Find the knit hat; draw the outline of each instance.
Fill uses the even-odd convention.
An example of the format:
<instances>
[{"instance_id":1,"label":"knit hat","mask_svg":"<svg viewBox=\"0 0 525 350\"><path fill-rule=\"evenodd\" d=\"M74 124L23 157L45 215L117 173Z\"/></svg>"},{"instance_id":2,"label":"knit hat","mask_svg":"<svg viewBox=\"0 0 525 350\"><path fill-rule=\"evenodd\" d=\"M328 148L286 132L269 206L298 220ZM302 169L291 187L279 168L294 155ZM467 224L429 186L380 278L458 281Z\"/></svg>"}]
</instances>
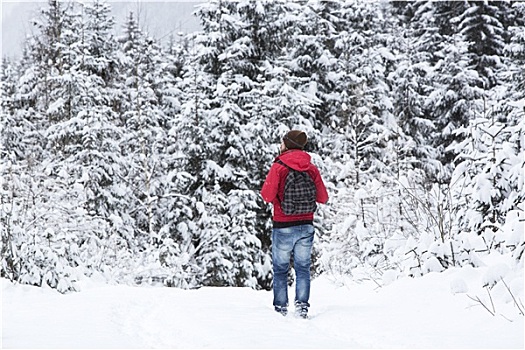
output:
<instances>
[{"instance_id":1,"label":"knit hat","mask_svg":"<svg viewBox=\"0 0 525 350\"><path fill-rule=\"evenodd\" d=\"M307 136L303 131L297 130L290 130L283 138L284 143L287 149L303 149L307 142Z\"/></svg>"}]
</instances>

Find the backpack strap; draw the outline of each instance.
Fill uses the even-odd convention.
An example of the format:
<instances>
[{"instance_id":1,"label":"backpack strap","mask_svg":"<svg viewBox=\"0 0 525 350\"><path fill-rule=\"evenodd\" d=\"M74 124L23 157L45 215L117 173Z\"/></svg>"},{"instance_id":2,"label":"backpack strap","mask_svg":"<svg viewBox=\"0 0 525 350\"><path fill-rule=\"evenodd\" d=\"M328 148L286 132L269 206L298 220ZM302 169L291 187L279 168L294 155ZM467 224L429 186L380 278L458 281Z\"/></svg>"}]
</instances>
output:
<instances>
[{"instance_id":1,"label":"backpack strap","mask_svg":"<svg viewBox=\"0 0 525 350\"><path fill-rule=\"evenodd\" d=\"M279 159L278 159L274 161L276 162L274 163L277 163L285 167L290 171L293 169L290 167L281 160ZM283 199L279 198L279 195L278 192L276 197L278 201L281 205L282 202L282 200Z\"/></svg>"},{"instance_id":2,"label":"backpack strap","mask_svg":"<svg viewBox=\"0 0 525 350\"><path fill-rule=\"evenodd\" d=\"M286 167L289 169L291 169L290 167L283 162L281 161L283 160L278 159L274 161L276 162L274 163L277 163Z\"/></svg>"}]
</instances>

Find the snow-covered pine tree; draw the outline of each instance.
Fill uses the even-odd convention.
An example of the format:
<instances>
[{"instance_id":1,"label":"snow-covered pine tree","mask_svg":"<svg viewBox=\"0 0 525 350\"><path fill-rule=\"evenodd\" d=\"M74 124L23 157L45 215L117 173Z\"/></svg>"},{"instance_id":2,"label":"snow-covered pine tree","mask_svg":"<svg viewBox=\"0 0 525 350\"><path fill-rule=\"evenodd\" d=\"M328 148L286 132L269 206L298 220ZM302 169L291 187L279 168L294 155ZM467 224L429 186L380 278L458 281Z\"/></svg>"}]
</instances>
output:
<instances>
[{"instance_id":1,"label":"snow-covered pine tree","mask_svg":"<svg viewBox=\"0 0 525 350\"><path fill-rule=\"evenodd\" d=\"M439 29L439 35L442 37L449 37L455 34L460 33L458 27L461 20L461 16L470 6L469 1L441 1L437 2L433 2L432 5L434 9L434 21Z\"/></svg>"},{"instance_id":2,"label":"snow-covered pine tree","mask_svg":"<svg viewBox=\"0 0 525 350\"><path fill-rule=\"evenodd\" d=\"M438 30L433 22L433 9L431 3L411 3L414 13L407 21L401 19L399 23L393 25L391 49L395 54L397 61L395 67L389 75L394 112L397 122L397 129L393 130L396 140L393 150L395 154L392 165L397 169L397 176L406 176L408 171L419 169L424 171L425 183L435 178L440 171L440 163L436 161L435 149L431 146L430 138L435 129L432 117L425 108L425 102L433 87L432 84L435 79L432 63L434 59L433 49L439 46L440 39L437 34Z\"/></svg>"},{"instance_id":3,"label":"snow-covered pine tree","mask_svg":"<svg viewBox=\"0 0 525 350\"><path fill-rule=\"evenodd\" d=\"M443 245L447 228L441 202L444 197L439 188L432 183L443 176L442 164L438 159L439 154L432 145L432 135L437 132L432 109L428 109L428 99L435 87L436 75L433 64L439 57L434 50L442 45L442 37L434 21L434 5L429 2L406 3L402 16L393 17L389 31L391 39L388 44L397 61L390 67L389 81L396 125L393 131L394 137L388 143L389 167L395 171L390 188L389 195L379 197L382 203L378 207L383 208L382 223L390 232L386 239L384 252L393 266L400 263L390 249L406 241L415 242L415 246L407 247L406 252L409 259L416 257L419 261L418 265L426 265L429 258L434 264L436 257L434 253L439 255L436 267L442 262L446 267L450 264L440 252L431 251L430 246L436 242ZM421 257L421 252L429 253Z\"/></svg>"},{"instance_id":4,"label":"snow-covered pine tree","mask_svg":"<svg viewBox=\"0 0 525 350\"><path fill-rule=\"evenodd\" d=\"M130 210L128 198L131 192L130 188L122 179L126 171L126 166L121 156L120 140L123 132L118 122L118 116L113 107L115 103L114 84L117 78L117 57L116 44L113 36L114 24L109 4L103 0L97 0L89 3L80 4L80 14L78 28L80 32L80 40L75 56L74 69L79 75L77 95L82 97L75 102L76 116L69 121L69 125L75 128L74 135L70 137L75 140L77 149L69 156L68 162L78 167L78 183L82 185L86 194L85 208L90 216L101 218L105 221L107 229L98 233L96 237L85 238L86 249L83 257L88 265L104 269L118 266L121 255L117 250L126 251L126 241L123 237L129 237L133 231L133 221L129 214Z\"/></svg>"},{"instance_id":5,"label":"snow-covered pine tree","mask_svg":"<svg viewBox=\"0 0 525 350\"><path fill-rule=\"evenodd\" d=\"M49 1L48 6L34 23L40 33L29 38L21 75L15 96L23 123L27 140L38 140L37 144L30 147L25 152L28 159L24 171L18 179L13 179L11 206L13 217L11 232L15 233L17 238L11 248L17 251L17 278L20 282L38 285L47 284L62 292L75 289L74 282L85 270L86 265L82 260L81 247L84 241L105 228L98 218L89 217L83 205L86 199L78 180L80 174L78 166L70 162L69 156L75 153L75 144L78 140L69 122L74 118L78 110L76 105L81 96L76 89L84 83L82 72L76 70L75 60L80 41L75 31L77 15L73 4L62 4L56 1ZM40 162L33 164L32 157L37 157Z\"/></svg>"},{"instance_id":6,"label":"snow-covered pine tree","mask_svg":"<svg viewBox=\"0 0 525 350\"><path fill-rule=\"evenodd\" d=\"M48 70L45 66L35 61L33 55L35 47L31 45L31 38L24 43L22 58L18 64L5 59L2 64L2 107L1 130L2 137L0 162L2 187L1 207L2 227L2 275L18 281L23 273L24 260L27 258L20 252L20 245L27 240L27 232L23 229L27 224L28 214L33 208L33 202L30 194L34 176L41 173L40 166L44 158L44 151L43 130L46 124L44 115L41 111L44 101L40 97L40 89Z\"/></svg>"},{"instance_id":7,"label":"snow-covered pine tree","mask_svg":"<svg viewBox=\"0 0 525 350\"><path fill-rule=\"evenodd\" d=\"M505 64L508 68L500 73L500 78L505 84L506 88L501 98L501 113L508 129L509 140L502 147L501 153L506 152L505 162L509 165L506 175L508 195L502 201L501 205L502 215L505 215L505 221L501 230L508 233L506 237L501 237L505 242L506 247L512 250L517 263L523 265L525 247L523 231L525 196L524 178L525 168L525 46L525 34L523 30L525 14L525 3L517 2L512 5L513 15L508 15L509 26L507 34L508 40L505 50Z\"/></svg>"},{"instance_id":8,"label":"snow-covered pine tree","mask_svg":"<svg viewBox=\"0 0 525 350\"><path fill-rule=\"evenodd\" d=\"M16 263L17 258L15 249L17 238L14 231L15 224L13 216L15 208L14 206L15 188L20 187L21 173L24 169L24 162L26 151L23 140L26 133L23 120L17 110L14 98L17 86L17 70L15 64L6 58L4 58L1 65L0 106L0 132L2 139L0 146L0 212L1 254L2 258L0 276L12 280L16 279L18 274Z\"/></svg>"},{"instance_id":9,"label":"snow-covered pine tree","mask_svg":"<svg viewBox=\"0 0 525 350\"><path fill-rule=\"evenodd\" d=\"M283 27L287 37L284 43L286 48L281 65L285 66L290 75L285 81L298 91L297 95L303 99L292 104L296 109L303 104L303 110L295 112L305 118L304 125L310 139L308 149L323 155L324 151L323 146L326 138L321 135L324 126L329 125L336 108L336 96L334 92L337 88L333 73L337 69L336 60L333 54L333 42L337 28L341 26L342 19L337 15L341 6L340 2L330 2L312 1L307 3L289 4L283 9L290 14L284 17L287 21Z\"/></svg>"},{"instance_id":10,"label":"snow-covered pine tree","mask_svg":"<svg viewBox=\"0 0 525 350\"><path fill-rule=\"evenodd\" d=\"M159 238L158 250L159 262L165 276L164 284L171 287L194 288L202 285L202 269L198 266L193 238L197 236L197 225L194 221L195 215L195 200L193 196L194 178L191 174L196 173L194 166L198 167L200 157L196 151L202 144L198 127L199 114L203 108L199 101L202 85L196 76L200 74L200 68L194 57L195 51L194 34L180 36L177 40L171 39L165 52L165 73L159 80L159 89L161 96L161 105L167 121L166 147L164 153L165 170L160 181L161 189L158 201L159 219Z\"/></svg>"},{"instance_id":11,"label":"snow-covered pine tree","mask_svg":"<svg viewBox=\"0 0 525 350\"><path fill-rule=\"evenodd\" d=\"M497 72L501 67L501 63L500 56L502 56L505 43L504 33L505 29L503 23L507 10L508 2L479 1L468 1L469 5L460 17L459 28L460 33L464 35L465 39L468 43L470 63L479 74L482 79L483 85L478 86L485 89L490 89L498 83L497 76Z\"/></svg>"},{"instance_id":12,"label":"snow-covered pine tree","mask_svg":"<svg viewBox=\"0 0 525 350\"><path fill-rule=\"evenodd\" d=\"M206 137L203 149L205 157L204 173L196 176L203 179L203 185L197 192L200 198L222 203L222 209L204 204L207 212L223 222L223 230L227 237L220 237L221 230L215 229L214 235L217 239L208 241L227 245L219 250L223 255L223 262L230 261L233 275L228 276L227 284L233 280L236 285L248 285L254 287L258 284L268 285L268 244L262 243L270 235L264 230L267 214L261 218L261 200L258 192L263 181L271 155L269 146L276 138L266 138L273 126L267 119L261 123L263 118L261 105L269 106L262 101L260 90L265 78L261 73L271 66L270 61L280 53L280 43L275 36L279 34L272 24L277 17L276 4L269 1L244 3L211 3L201 8L199 12L205 35L200 42L204 48L200 57L204 71L208 73L211 84L217 86L205 95L210 107L201 125L203 133ZM211 254L216 254L216 250L206 254L216 261L221 258ZM208 218L209 225L214 222Z\"/></svg>"},{"instance_id":13,"label":"snow-covered pine tree","mask_svg":"<svg viewBox=\"0 0 525 350\"><path fill-rule=\"evenodd\" d=\"M459 155L452 182L460 230L478 235L483 239L485 250L500 249L505 245L501 227L504 223L509 211L518 209L522 202L520 181L516 175L524 163L518 160L523 151L522 110L516 101L523 97L523 92L517 92L513 74L496 68L504 65L510 67L510 72L520 70L513 65L514 59L508 60L503 55L503 39L510 37L506 32L503 24L511 23L507 5L490 3L477 3L463 21L463 33L468 34L468 29L477 24L483 32L488 31L486 41L473 46L483 52L478 61L478 67L486 89L484 96L483 105L479 104L475 118L470 119L468 126L457 130L466 138L454 149ZM480 19L481 14L485 15Z\"/></svg>"},{"instance_id":14,"label":"snow-covered pine tree","mask_svg":"<svg viewBox=\"0 0 525 350\"><path fill-rule=\"evenodd\" d=\"M214 46L209 52L205 48L210 47L208 34L216 31L216 18L227 8L204 3L197 13L205 30L193 37L190 56L182 72L182 78L178 85L183 94L181 96L181 110L175 117L172 127L169 133L170 139L175 141L174 153L178 155L174 162L178 170L170 174L172 188L182 196L172 206L181 214L176 219L177 225L172 234L177 247L186 258L183 262L188 270L192 270L194 274L194 283L198 285L233 285L232 273L227 270L232 267L229 239L227 228L229 218L223 214L226 201L216 181L215 172L218 168L208 167L217 156L217 150L213 150L210 134L213 130L209 128L211 104L216 86L216 76L210 73L221 69ZM217 31L216 45L223 45L224 33ZM173 260L174 263L180 265L180 261Z\"/></svg>"},{"instance_id":15,"label":"snow-covered pine tree","mask_svg":"<svg viewBox=\"0 0 525 350\"><path fill-rule=\"evenodd\" d=\"M166 164L164 157L166 146L167 119L161 106L162 96L161 90L165 88L162 84L164 64L161 50L154 39L150 38L139 29L139 24L134 14L130 13L124 25L124 34L118 39L119 45L119 62L120 66L118 82L116 86L120 91L118 111L119 124L124 130L120 144L122 154L127 168L127 172L122 179L132 190L132 194L127 196L132 206L130 213L134 221L134 231L130 237L126 237L131 249L146 250L152 246L157 246L159 242L160 219L158 205L159 196L163 193L161 180L166 172Z\"/></svg>"},{"instance_id":16,"label":"snow-covered pine tree","mask_svg":"<svg viewBox=\"0 0 525 350\"><path fill-rule=\"evenodd\" d=\"M508 149L505 145L510 136L506 123L499 120L501 116L501 106L495 102L492 106L485 104L485 108L476 118L471 120L468 127L457 129L466 135L465 140L456 146L456 151L459 155L452 180L452 184L457 184L457 206L460 229L470 232L475 232L479 234L486 232L485 228L496 230L503 221L504 213L500 207L502 201L509 195L506 174L510 166L515 163L514 159L509 159ZM487 249L492 244L490 239L487 243Z\"/></svg>"},{"instance_id":17,"label":"snow-covered pine tree","mask_svg":"<svg viewBox=\"0 0 525 350\"><path fill-rule=\"evenodd\" d=\"M338 33L335 44L339 66L336 72L339 76L338 85L341 95L341 99L338 112L340 128L344 133L349 147L347 151L353 164L354 172L352 182L356 188L365 183L379 172L390 171L383 162L385 142L392 136L389 130L393 129L393 121L391 111L392 103L387 93L388 87L385 81L386 68L393 57L385 46L383 40L381 26L379 20L383 14L377 3L349 3L342 9L344 13L343 17L348 25L342 32Z\"/></svg>"},{"instance_id":18,"label":"snow-covered pine tree","mask_svg":"<svg viewBox=\"0 0 525 350\"><path fill-rule=\"evenodd\" d=\"M393 136L390 130L394 130L395 122L392 113L392 103L389 97L386 76L388 66L392 63L394 58L385 45L387 37L386 27L382 21L383 13L380 4L372 3L347 2L340 8L338 23L344 23L332 39L334 43L333 49L337 62L337 67L331 76L335 78L336 92L338 96L337 108L330 127L342 137L333 137L332 155L337 171L333 179L338 189L331 200L333 207L342 210L334 212L331 233L322 237L324 261L327 269L338 269L340 273L347 273L359 263L370 263L375 266L383 261L382 246L384 240L390 233L382 224L385 219L377 213L387 214L391 208L384 208L382 201L391 191L392 182L388 179L395 173L387 165L387 142Z\"/></svg>"},{"instance_id":19,"label":"snow-covered pine tree","mask_svg":"<svg viewBox=\"0 0 525 350\"><path fill-rule=\"evenodd\" d=\"M483 90L477 87L481 83L479 75L470 66L467 54L467 46L461 35L457 34L450 37L445 37L442 44L442 48L437 56L441 57L435 65L434 86L426 103L426 108L433 117L436 127L435 131L432 136L432 144L439 153L439 159L444 166L442 174L438 177L438 181L446 184L449 180L454 164L455 155L453 147L448 147L462 141L462 136L454 133L456 129L467 126L469 122L479 110L483 96Z\"/></svg>"}]
</instances>

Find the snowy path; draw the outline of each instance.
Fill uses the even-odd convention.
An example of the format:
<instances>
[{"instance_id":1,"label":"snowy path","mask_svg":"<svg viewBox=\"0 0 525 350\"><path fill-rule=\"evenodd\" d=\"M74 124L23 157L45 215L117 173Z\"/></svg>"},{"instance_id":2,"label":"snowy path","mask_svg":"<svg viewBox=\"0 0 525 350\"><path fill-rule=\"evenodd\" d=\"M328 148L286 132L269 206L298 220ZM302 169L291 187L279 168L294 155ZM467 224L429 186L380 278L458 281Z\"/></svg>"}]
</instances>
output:
<instances>
[{"instance_id":1,"label":"snowy path","mask_svg":"<svg viewBox=\"0 0 525 350\"><path fill-rule=\"evenodd\" d=\"M191 291L166 288L111 286L96 284L85 285L83 292L63 295L47 289L19 286L2 279L2 348L523 348L523 317L512 316L513 310L506 305L497 307L508 317L514 317L513 323L500 316L493 317L463 294L451 294L450 284L461 277L467 284L480 278L476 272L457 272L432 274L416 279L402 279L376 291L371 283L337 288L324 277L313 281L311 319L302 321L289 314L286 318L272 311L272 293L244 288L203 288ZM293 288L289 294L293 299Z\"/></svg>"},{"instance_id":2,"label":"snowy path","mask_svg":"<svg viewBox=\"0 0 525 350\"><path fill-rule=\"evenodd\" d=\"M251 289L239 288L204 288L197 291L178 291L168 294L158 290L154 299L142 304L135 303L130 307L127 301L119 310L119 318L127 320L123 325L123 330L130 334L137 331L137 315L145 315L139 320L140 330L136 340L142 347L169 348L217 347L226 348L244 348L248 347L271 348L278 344L285 348L298 347L318 348L330 343L332 347L346 348L360 346L347 337L343 337L325 332L318 328L317 323L296 319L291 315L284 317L274 312L270 304L269 293L264 292L254 293ZM151 289L147 294L152 297Z\"/></svg>"}]
</instances>

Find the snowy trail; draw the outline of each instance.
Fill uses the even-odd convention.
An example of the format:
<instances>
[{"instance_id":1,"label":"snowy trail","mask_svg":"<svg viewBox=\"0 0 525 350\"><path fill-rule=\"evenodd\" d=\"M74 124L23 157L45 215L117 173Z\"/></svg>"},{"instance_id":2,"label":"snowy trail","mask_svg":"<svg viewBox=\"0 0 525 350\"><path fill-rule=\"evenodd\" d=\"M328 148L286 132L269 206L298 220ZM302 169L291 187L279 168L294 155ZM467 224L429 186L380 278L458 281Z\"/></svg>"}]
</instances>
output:
<instances>
[{"instance_id":1,"label":"snowy trail","mask_svg":"<svg viewBox=\"0 0 525 350\"><path fill-rule=\"evenodd\" d=\"M516 316L510 304L496 305L499 311L514 322L499 316L492 316L464 294L453 294L450 287L460 279L470 286L478 284L482 272L465 269L429 275L415 279L402 279L378 290L372 282L338 288L326 278L318 278L312 282L311 320L296 319L292 314L284 317L272 311L272 292L251 290L247 288L203 288L196 290L180 290L176 288L115 286L84 282L83 291L62 296L53 290L16 285L2 279L2 338L3 348L279 348L523 348L523 316ZM478 291L471 287L469 294L477 295ZM293 287L289 296L293 299Z\"/></svg>"},{"instance_id":2,"label":"snowy trail","mask_svg":"<svg viewBox=\"0 0 525 350\"><path fill-rule=\"evenodd\" d=\"M256 292L246 288L203 288L196 291L185 291L175 290L170 294L156 289L153 294L160 294L146 303L125 303L128 308L120 308L118 318L128 320L123 328L125 333L135 334L135 343L144 348L192 348L197 347L212 348L216 347L227 348L273 348L278 344L284 348L322 348L329 344L333 348L349 348L362 347L350 338L332 334L318 327L315 318L318 316L314 313L311 320L300 320L291 315L284 317L274 312L271 306L271 295L266 292ZM152 297L151 289L147 294ZM136 330L137 324L141 330Z\"/></svg>"}]
</instances>

